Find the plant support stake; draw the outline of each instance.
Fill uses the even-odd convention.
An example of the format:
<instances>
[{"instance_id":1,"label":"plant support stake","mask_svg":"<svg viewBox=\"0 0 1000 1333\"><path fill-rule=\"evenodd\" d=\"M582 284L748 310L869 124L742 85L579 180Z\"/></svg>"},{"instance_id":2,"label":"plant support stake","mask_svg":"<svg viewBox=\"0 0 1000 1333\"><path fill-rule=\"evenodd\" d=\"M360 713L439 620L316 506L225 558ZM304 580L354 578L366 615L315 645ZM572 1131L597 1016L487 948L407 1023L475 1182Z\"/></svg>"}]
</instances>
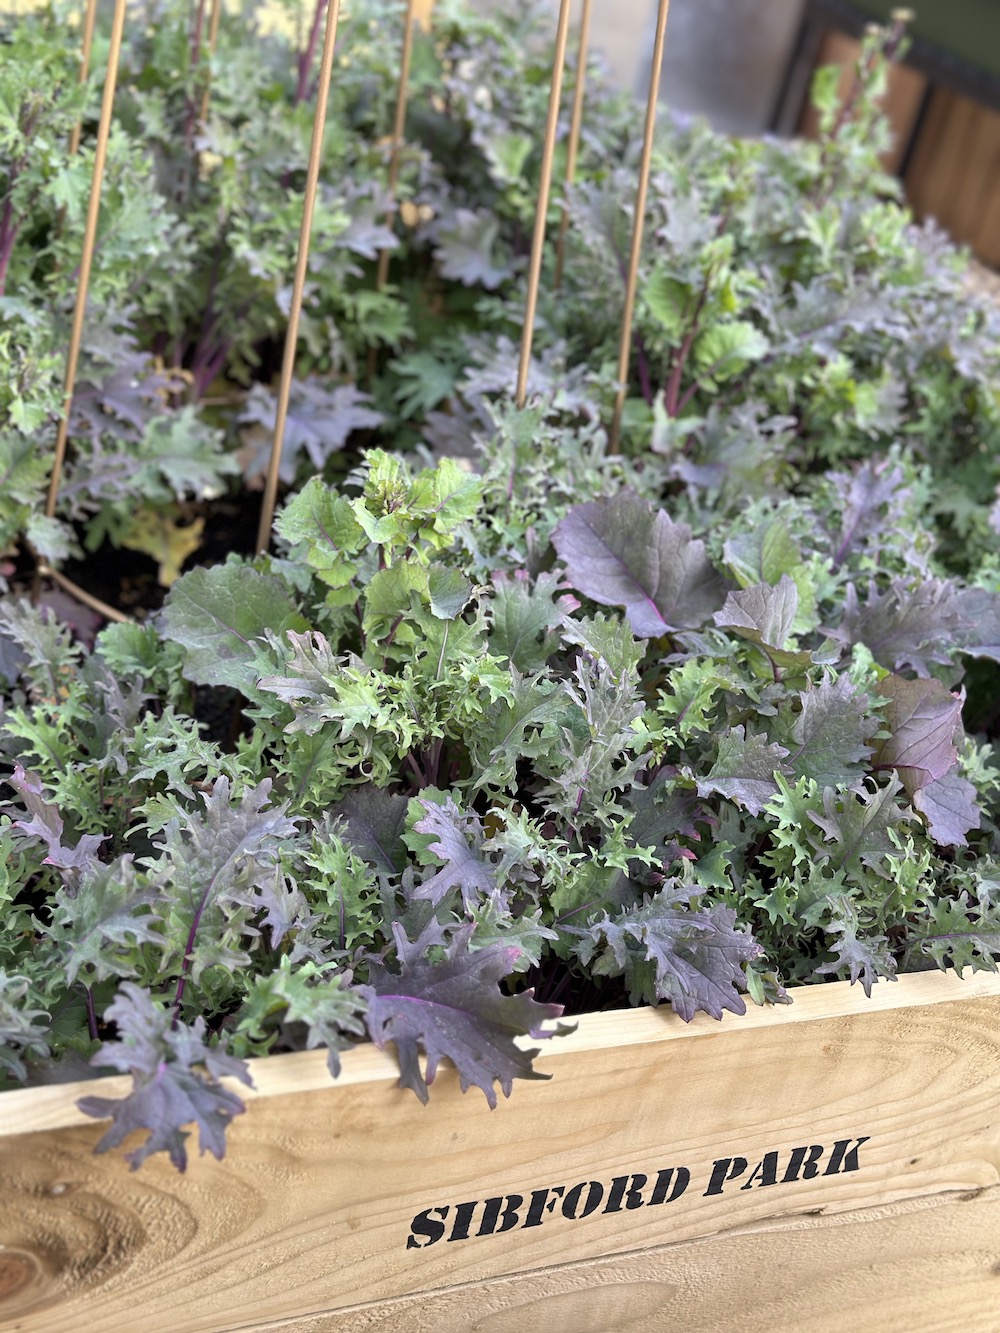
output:
<instances>
[{"instance_id":1,"label":"plant support stake","mask_svg":"<svg viewBox=\"0 0 1000 1333\"><path fill-rule=\"evenodd\" d=\"M258 532L257 553L265 551L269 543L277 493L278 479L296 351L298 331L308 260L312 222L317 190L336 37L341 0L330 0L327 10L326 24L304 199L296 268L282 367L274 435Z\"/></svg>"},{"instance_id":2,"label":"plant support stake","mask_svg":"<svg viewBox=\"0 0 1000 1333\"><path fill-rule=\"evenodd\" d=\"M549 106L544 139L538 198L529 270L526 301L516 391L516 404L518 408L524 408L527 392L527 385L549 200L569 23L570 0L561 0L552 72Z\"/></svg>"},{"instance_id":3,"label":"plant support stake","mask_svg":"<svg viewBox=\"0 0 1000 1333\"><path fill-rule=\"evenodd\" d=\"M98 222L101 191L107 151L127 0L116 0L110 42L81 258L77 291L67 359L62 410L57 435L53 465L46 505L46 517L53 518L67 444L71 407Z\"/></svg>"},{"instance_id":4,"label":"plant support stake","mask_svg":"<svg viewBox=\"0 0 1000 1333\"><path fill-rule=\"evenodd\" d=\"M644 137L635 207L631 248L627 275L625 301L620 340L617 376L618 386L609 441L609 453L617 453L619 449L619 436L627 388L636 290L655 128L664 49L669 0L659 0L658 12L644 132Z\"/></svg>"},{"instance_id":5,"label":"plant support stake","mask_svg":"<svg viewBox=\"0 0 1000 1333\"><path fill-rule=\"evenodd\" d=\"M413 41L415 0L407 0L403 43L390 159L388 184L389 200L386 216L386 227L392 228L394 217L400 156L405 126L408 86ZM391 252L384 246L379 253L376 280L376 290L381 291L387 279Z\"/></svg>"},{"instance_id":6,"label":"plant support stake","mask_svg":"<svg viewBox=\"0 0 1000 1333\"><path fill-rule=\"evenodd\" d=\"M84 18L80 68L78 75L78 86L84 86L89 78L90 61L97 9L97 0L88 0ZM82 132L82 122L78 118L72 130L69 146L69 155L74 156L79 148Z\"/></svg>"},{"instance_id":7,"label":"plant support stake","mask_svg":"<svg viewBox=\"0 0 1000 1333\"><path fill-rule=\"evenodd\" d=\"M567 149L564 181L567 189L574 183L585 96L586 72L592 0L583 0L580 18L578 56L570 130ZM565 241L569 218L568 202L563 203L556 245L556 258L554 284L557 291L561 285L565 256Z\"/></svg>"},{"instance_id":8,"label":"plant support stake","mask_svg":"<svg viewBox=\"0 0 1000 1333\"><path fill-rule=\"evenodd\" d=\"M199 111L199 122L203 127L207 120L210 101L211 81L211 62L215 54L218 39L223 0L213 0L207 42L207 66L205 74L205 84L202 95Z\"/></svg>"}]
</instances>

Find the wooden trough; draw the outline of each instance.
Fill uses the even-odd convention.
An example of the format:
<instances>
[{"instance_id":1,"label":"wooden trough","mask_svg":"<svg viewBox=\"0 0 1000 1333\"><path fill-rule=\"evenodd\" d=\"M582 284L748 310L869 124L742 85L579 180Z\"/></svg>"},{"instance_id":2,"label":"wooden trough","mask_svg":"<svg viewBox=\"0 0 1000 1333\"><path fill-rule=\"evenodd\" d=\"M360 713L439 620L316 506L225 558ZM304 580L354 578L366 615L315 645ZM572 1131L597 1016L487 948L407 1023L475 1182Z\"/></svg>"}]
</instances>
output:
<instances>
[{"instance_id":1,"label":"wooden trough","mask_svg":"<svg viewBox=\"0 0 1000 1333\"><path fill-rule=\"evenodd\" d=\"M308 1333L664 1333L838 1333L861 1325L887 1333L996 1333L1000 1325L1000 977L981 973L966 980L934 971L879 985L870 1000L845 982L800 989L793 1005L685 1025L665 1009L587 1015L573 1036L548 1043L538 1063L552 1081L515 1084L514 1096L491 1113L478 1091L462 1096L451 1069L438 1075L427 1108L398 1086L396 1064L371 1046L347 1052L340 1080L330 1083L322 1051L251 1061L257 1091L231 1129L227 1159L195 1158L184 1177L160 1158L131 1173L120 1154L92 1155L103 1128L75 1110L75 1099L94 1084L37 1088L0 1094L0 1329L28 1333L211 1333L272 1329ZM117 1095L128 1079L102 1080L101 1093Z\"/></svg>"}]
</instances>

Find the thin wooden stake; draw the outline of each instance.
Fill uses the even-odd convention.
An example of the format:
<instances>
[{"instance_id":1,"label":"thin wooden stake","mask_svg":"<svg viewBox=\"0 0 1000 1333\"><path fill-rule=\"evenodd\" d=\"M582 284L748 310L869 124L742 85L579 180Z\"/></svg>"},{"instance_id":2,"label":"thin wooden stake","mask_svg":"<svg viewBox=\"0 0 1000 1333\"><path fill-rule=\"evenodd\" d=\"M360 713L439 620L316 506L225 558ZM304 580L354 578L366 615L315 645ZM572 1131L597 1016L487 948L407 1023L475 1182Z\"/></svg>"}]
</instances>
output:
<instances>
[{"instance_id":1,"label":"thin wooden stake","mask_svg":"<svg viewBox=\"0 0 1000 1333\"><path fill-rule=\"evenodd\" d=\"M53 465L46 505L46 515L53 518L65 458L74 386L79 356L90 275L96 239L102 184L108 145L127 0L115 0L115 5L91 184L79 272L78 283L65 375L63 405L57 435Z\"/></svg>"},{"instance_id":2,"label":"thin wooden stake","mask_svg":"<svg viewBox=\"0 0 1000 1333\"><path fill-rule=\"evenodd\" d=\"M561 0L552 73L548 114L544 140L539 189L528 279L528 284L516 390L516 405L521 409L525 404L545 235L551 184L553 163L569 25L570 0Z\"/></svg>"},{"instance_id":3,"label":"thin wooden stake","mask_svg":"<svg viewBox=\"0 0 1000 1333\"><path fill-rule=\"evenodd\" d=\"M413 42L415 0L407 0L404 37L401 58L388 181L389 205L386 215L386 226L391 228L393 224L401 149L405 128L409 75ZM379 252L376 280L376 291L382 290L387 279L390 259L390 250L384 247Z\"/></svg>"},{"instance_id":4,"label":"thin wooden stake","mask_svg":"<svg viewBox=\"0 0 1000 1333\"><path fill-rule=\"evenodd\" d=\"M213 0L207 42L207 67L205 75L205 84L202 95L199 111L199 124L204 125L207 120L210 101L211 81L211 61L215 54L218 38L223 4L223 0Z\"/></svg>"},{"instance_id":5,"label":"thin wooden stake","mask_svg":"<svg viewBox=\"0 0 1000 1333\"><path fill-rule=\"evenodd\" d=\"M622 416L627 390L636 289L643 234L648 187L656 123L669 0L659 0L658 12L638 186L636 196L631 249L627 275L625 303L621 331L617 377L619 385L616 396L613 419L609 439L609 453L618 453Z\"/></svg>"},{"instance_id":6,"label":"thin wooden stake","mask_svg":"<svg viewBox=\"0 0 1000 1333\"><path fill-rule=\"evenodd\" d=\"M574 184L576 165L582 122L585 95L586 73L592 0L582 0L579 30L579 41L573 105L570 130L568 142L564 181L567 188ZM558 291L562 280L565 256L565 241L569 220L568 203L563 203L556 245L556 256L554 286Z\"/></svg>"},{"instance_id":7,"label":"thin wooden stake","mask_svg":"<svg viewBox=\"0 0 1000 1333\"><path fill-rule=\"evenodd\" d=\"M432 24L432 12L434 8L435 0L415 0L414 13L417 22L424 31L430 31Z\"/></svg>"},{"instance_id":8,"label":"thin wooden stake","mask_svg":"<svg viewBox=\"0 0 1000 1333\"><path fill-rule=\"evenodd\" d=\"M92 595L44 561L40 561L37 568L38 578L49 578L78 601L100 614L106 619L121 623L134 623L132 618Z\"/></svg>"},{"instance_id":9,"label":"thin wooden stake","mask_svg":"<svg viewBox=\"0 0 1000 1333\"><path fill-rule=\"evenodd\" d=\"M84 20L80 66L78 74L78 86L85 85L89 76L93 37L96 19L98 0L87 0ZM69 144L69 155L74 156L79 148L82 132L82 122L78 119L73 128Z\"/></svg>"},{"instance_id":10,"label":"thin wooden stake","mask_svg":"<svg viewBox=\"0 0 1000 1333\"><path fill-rule=\"evenodd\" d=\"M317 191L337 29L340 9L340 0L329 0L308 167L294 283L282 367L274 435L258 532L257 554L264 553L269 543L276 500L283 442L296 354L298 332L308 261L313 215Z\"/></svg>"}]
</instances>

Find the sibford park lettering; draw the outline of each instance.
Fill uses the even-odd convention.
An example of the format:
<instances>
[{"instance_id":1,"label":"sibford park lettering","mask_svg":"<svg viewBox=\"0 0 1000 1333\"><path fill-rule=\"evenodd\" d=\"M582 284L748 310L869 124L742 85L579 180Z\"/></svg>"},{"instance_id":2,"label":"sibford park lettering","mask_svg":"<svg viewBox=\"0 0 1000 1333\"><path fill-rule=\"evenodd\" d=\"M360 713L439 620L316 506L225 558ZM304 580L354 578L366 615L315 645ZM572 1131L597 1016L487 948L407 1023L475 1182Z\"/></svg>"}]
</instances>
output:
<instances>
[{"instance_id":1,"label":"sibford park lettering","mask_svg":"<svg viewBox=\"0 0 1000 1333\"><path fill-rule=\"evenodd\" d=\"M589 1179L570 1186L560 1185L428 1208L414 1216L406 1243L408 1249L423 1249L440 1241L455 1242L541 1226L552 1216L575 1221L597 1214L611 1214L670 1204L689 1191L693 1172L686 1166L667 1166L647 1174L634 1173L614 1177L608 1184ZM859 1171L859 1151L870 1136L835 1141L829 1149L817 1144L767 1152L751 1169L748 1158L737 1155L717 1158L711 1165L701 1196L706 1197L784 1184Z\"/></svg>"}]
</instances>

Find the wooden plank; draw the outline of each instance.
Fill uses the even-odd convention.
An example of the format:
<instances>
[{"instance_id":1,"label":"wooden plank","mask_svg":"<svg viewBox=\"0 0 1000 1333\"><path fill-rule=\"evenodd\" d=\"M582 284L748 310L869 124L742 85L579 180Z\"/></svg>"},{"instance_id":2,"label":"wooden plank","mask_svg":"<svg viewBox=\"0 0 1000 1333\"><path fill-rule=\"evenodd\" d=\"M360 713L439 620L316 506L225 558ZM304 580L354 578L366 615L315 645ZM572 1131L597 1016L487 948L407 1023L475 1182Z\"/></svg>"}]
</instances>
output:
<instances>
[{"instance_id":1,"label":"wooden plank","mask_svg":"<svg viewBox=\"0 0 1000 1333\"><path fill-rule=\"evenodd\" d=\"M1000 266L1000 113L949 90L939 88L934 92L905 180L907 196L918 218L934 217L957 241L969 243L983 262Z\"/></svg>"},{"instance_id":2,"label":"wooden plank","mask_svg":"<svg viewBox=\"0 0 1000 1333\"><path fill-rule=\"evenodd\" d=\"M396 1087L390 1063L372 1051L349 1052L343 1084L320 1086L312 1053L255 1063L260 1092L233 1130L226 1161L195 1158L185 1178L155 1159L131 1174L119 1155L91 1156L102 1127L81 1122L71 1103L87 1085L4 1094L0 1099L0 1327L39 1333L122 1327L133 1333L218 1333L672 1243L819 1209L829 1213L1000 1183L1000 978L982 973L967 981L929 972L877 987L872 1002L845 984L806 988L789 1008L750 1011L746 1018L684 1025L667 1012L592 1015L575 1037L551 1044L539 1063L552 1082L523 1084L492 1114L480 1095L461 1096L453 1071L441 1071L427 1108ZM101 1082L113 1096L118 1079Z\"/></svg>"},{"instance_id":3,"label":"wooden plank","mask_svg":"<svg viewBox=\"0 0 1000 1333\"><path fill-rule=\"evenodd\" d=\"M347 1311L246 1326L251 1333L398 1333L519 1333L542 1328L554 1333L734 1333L836 1333L868 1327L881 1333L996 1333L1000 1308L1000 1187L974 1194L948 1194L835 1216L795 1218L683 1244L667 1246Z\"/></svg>"}]
</instances>

